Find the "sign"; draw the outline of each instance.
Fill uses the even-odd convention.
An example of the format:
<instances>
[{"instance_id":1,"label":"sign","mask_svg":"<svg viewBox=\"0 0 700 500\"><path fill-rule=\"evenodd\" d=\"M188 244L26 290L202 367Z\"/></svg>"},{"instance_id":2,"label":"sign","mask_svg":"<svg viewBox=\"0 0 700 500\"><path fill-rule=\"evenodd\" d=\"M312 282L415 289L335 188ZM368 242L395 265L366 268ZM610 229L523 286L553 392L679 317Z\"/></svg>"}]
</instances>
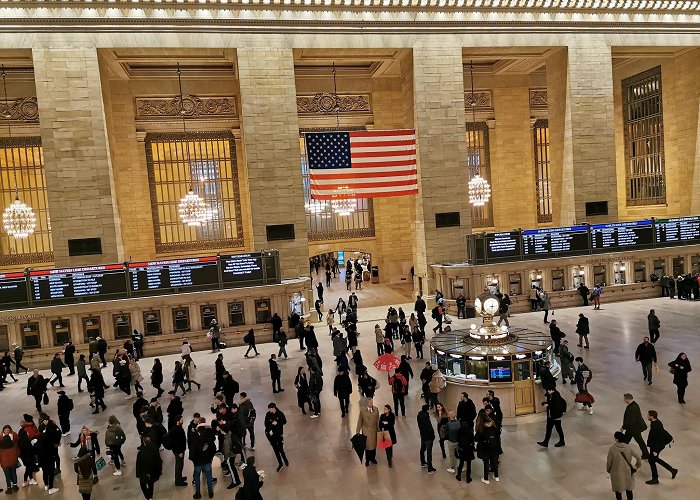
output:
<instances>
[{"instance_id":1,"label":"sign","mask_svg":"<svg viewBox=\"0 0 700 500\"><path fill-rule=\"evenodd\" d=\"M131 292L138 293L145 292L172 291L176 289L207 288L213 289L218 287L218 260L216 256L170 260L129 263L129 280Z\"/></svg>"},{"instance_id":2,"label":"sign","mask_svg":"<svg viewBox=\"0 0 700 500\"><path fill-rule=\"evenodd\" d=\"M651 220L643 220L632 222L623 222L593 225L591 227L591 247L593 251L618 251L622 249L644 248L648 246L652 246L654 242L653 233L653 225Z\"/></svg>"},{"instance_id":3,"label":"sign","mask_svg":"<svg viewBox=\"0 0 700 500\"><path fill-rule=\"evenodd\" d=\"M488 261L493 261L501 259L505 259L509 260L514 257L519 257L521 252L520 243L520 231L511 231L513 232L489 233L486 236L486 257Z\"/></svg>"},{"instance_id":4,"label":"sign","mask_svg":"<svg viewBox=\"0 0 700 500\"><path fill-rule=\"evenodd\" d=\"M526 230L522 232L522 245L524 257L538 257L542 258L559 255L588 253L588 226L584 225L567 227L530 230Z\"/></svg>"},{"instance_id":5,"label":"sign","mask_svg":"<svg viewBox=\"0 0 700 500\"><path fill-rule=\"evenodd\" d=\"M24 272L13 272L11 273L0 274L0 308L13 307L20 307L28 305L27 288L27 280Z\"/></svg>"},{"instance_id":6,"label":"sign","mask_svg":"<svg viewBox=\"0 0 700 500\"><path fill-rule=\"evenodd\" d=\"M127 291L123 263L107 265L30 271L29 278L32 302L73 302L111 298L117 298L126 297Z\"/></svg>"},{"instance_id":7,"label":"sign","mask_svg":"<svg viewBox=\"0 0 700 500\"><path fill-rule=\"evenodd\" d=\"M250 254L245 254L223 255L220 257L221 261L222 279L224 285L235 283L245 283L251 285L263 284L264 277L263 272L263 258L261 253L252 253Z\"/></svg>"},{"instance_id":8,"label":"sign","mask_svg":"<svg viewBox=\"0 0 700 500\"><path fill-rule=\"evenodd\" d=\"M655 221L655 243L659 246L688 245L700 243L700 216L688 217L668 219L659 219Z\"/></svg>"}]
</instances>

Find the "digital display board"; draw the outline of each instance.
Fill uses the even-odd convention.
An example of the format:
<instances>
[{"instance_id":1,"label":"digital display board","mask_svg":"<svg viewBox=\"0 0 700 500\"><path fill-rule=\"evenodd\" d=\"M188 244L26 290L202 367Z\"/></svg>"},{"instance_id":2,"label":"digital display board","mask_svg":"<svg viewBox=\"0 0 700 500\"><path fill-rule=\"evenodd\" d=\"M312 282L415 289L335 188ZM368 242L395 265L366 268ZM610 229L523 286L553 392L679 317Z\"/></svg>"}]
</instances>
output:
<instances>
[{"instance_id":1,"label":"digital display board","mask_svg":"<svg viewBox=\"0 0 700 500\"><path fill-rule=\"evenodd\" d=\"M218 260L217 256L169 260L129 263L129 280L131 292L138 293L147 292L170 291L174 289L189 288L217 288L219 283L218 272Z\"/></svg>"},{"instance_id":2,"label":"digital display board","mask_svg":"<svg viewBox=\"0 0 700 500\"><path fill-rule=\"evenodd\" d=\"M486 235L486 258L490 261L502 259L509 259L513 257L519 257L521 252L520 243L520 231L513 231L511 232L490 233Z\"/></svg>"},{"instance_id":3,"label":"digital display board","mask_svg":"<svg viewBox=\"0 0 700 500\"><path fill-rule=\"evenodd\" d=\"M11 273L0 274L0 307L7 306L24 306L28 305L27 288L27 282L25 272L13 272Z\"/></svg>"},{"instance_id":4,"label":"digital display board","mask_svg":"<svg viewBox=\"0 0 700 500\"><path fill-rule=\"evenodd\" d=\"M644 220L632 222L623 222L594 225L590 226L591 238L591 247L593 251L610 251L624 249L644 248L646 246L652 246L654 242L653 233L653 225L651 220Z\"/></svg>"},{"instance_id":5,"label":"digital display board","mask_svg":"<svg viewBox=\"0 0 700 500\"><path fill-rule=\"evenodd\" d=\"M666 219L659 219L655 221L655 243L660 246L685 245L696 244L700 243L700 216L688 217Z\"/></svg>"},{"instance_id":6,"label":"digital display board","mask_svg":"<svg viewBox=\"0 0 700 500\"><path fill-rule=\"evenodd\" d=\"M254 253L252 254L246 254L224 255L220 257L221 262L222 280L224 284L248 282L253 282L262 283L264 278L263 267L263 258L261 253Z\"/></svg>"},{"instance_id":7,"label":"digital display board","mask_svg":"<svg viewBox=\"0 0 700 500\"><path fill-rule=\"evenodd\" d=\"M110 298L125 297L127 292L123 263L107 265L30 271L29 278L32 301L38 302L96 300L102 298Z\"/></svg>"},{"instance_id":8,"label":"digital display board","mask_svg":"<svg viewBox=\"0 0 700 500\"><path fill-rule=\"evenodd\" d=\"M530 230L522 231L522 248L524 257L546 257L559 254L571 254L584 253L588 251L588 225Z\"/></svg>"}]
</instances>

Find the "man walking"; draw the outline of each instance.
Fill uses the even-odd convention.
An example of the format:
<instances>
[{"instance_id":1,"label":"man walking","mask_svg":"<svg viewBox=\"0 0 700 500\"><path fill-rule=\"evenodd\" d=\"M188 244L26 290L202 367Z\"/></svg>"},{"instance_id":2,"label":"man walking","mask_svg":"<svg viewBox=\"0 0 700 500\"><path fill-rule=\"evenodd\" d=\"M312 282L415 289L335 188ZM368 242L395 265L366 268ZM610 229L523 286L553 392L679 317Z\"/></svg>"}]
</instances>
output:
<instances>
[{"instance_id":1,"label":"man walking","mask_svg":"<svg viewBox=\"0 0 700 500\"><path fill-rule=\"evenodd\" d=\"M655 314L655 310L651 309L647 317L648 321L648 328L650 336L651 343L654 345L660 336L659 330L660 326L660 322L659 318Z\"/></svg>"},{"instance_id":2,"label":"man walking","mask_svg":"<svg viewBox=\"0 0 700 500\"><path fill-rule=\"evenodd\" d=\"M589 343L588 336L590 332L590 327L588 318L582 313L580 312L576 327L576 332L579 337L578 347L583 347L587 349L589 348ZM583 345L585 341L585 346Z\"/></svg>"},{"instance_id":3,"label":"man walking","mask_svg":"<svg viewBox=\"0 0 700 500\"><path fill-rule=\"evenodd\" d=\"M57 380L60 387L65 387L62 381L62 369L66 366L63 362L60 357L60 353L56 353L53 358L50 365L51 371L54 376L49 382L52 387Z\"/></svg>"},{"instance_id":4,"label":"man walking","mask_svg":"<svg viewBox=\"0 0 700 500\"><path fill-rule=\"evenodd\" d=\"M674 468L659 457L661 451L669 444L673 441L673 437L665 430L660 420L658 420L658 413L654 410L649 410L647 418L650 422L650 428L647 440L647 445L649 452L649 457L648 459L651 471L652 477L646 484L659 484L658 478L657 463L671 472L672 479L674 480L679 470Z\"/></svg>"},{"instance_id":5,"label":"man walking","mask_svg":"<svg viewBox=\"0 0 700 500\"><path fill-rule=\"evenodd\" d=\"M281 372L277 363L275 354L270 355L269 363L270 377L271 377L273 393L278 393L285 391L281 387Z\"/></svg>"},{"instance_id":6,"label":"man walking","mask_svg":"<svg viewBox=\"0 0 700 500\"><path fill-rule=\"evenodd\" d=\"M559 441L555 445L555 447L561 447L565 446L565 439L561 423L561 419L566 410L566 403L560 394L556 389L548 389L546 393L547 400L541 405L546 406L547 412L546 434L544 440L537 443L543 447L548 447L548 443L552 433L552 429L555 428L559 437Z\"/></svg>"},{"instance_id":7,"label":"man walking","mask_svg":"<svg viewBox=\"0 0 700 500\"><path fill-rule=\"evenodd\" d=\"M559 355L561 340L566 336L557 325L557 321L553 319L549 327L550 332L550 336L553 342L554 346L554 354L558 356Z\"/></svg>"},{"instance_id":8,"label":"man walking","mask_svg":"<svg viewBox=\"0 0 700 500\"><path fill-rule=\"evenodd\" d=\"M648 385L652 385L652 376L653 372L652 367L652 363L656 365L657 357L654 345L649 341L649 337L644 337L643 343L639 344L636 350L635 355L636 361L640 362L642 366L642 370L645 381L648 381Z\"/></svg>"},{"instance_id":9,"label":"man walking","mask_svg":"<svg viewBox=\"0 0 700 500\"><path fill-rule=\"evenodd\" d=\"M421 439L420 456L421 468L428 468L428 474L433 474L437 471L433 467L432 460L432 450L435 437L435 434L429 413L429 404L424 404L417 416L417 423Z\"/></svg>"},{"instance_id":10,"label":"man walking","mask_svg":"<svg viewBox=\"0 0 700 500\"><path fill-rule=\"evenodd\" d=\"M99 355L100 360L102 363L102 368L107 367L107 363L105 357L108 349L108 345L106 340L100 337L97 337L97 351Z\"/></svg>"},{"instance_id":11,"label":"man walking","mask_svg":"<svg viewBox=\"0 0 700 500\"><path fill-rule=\"evenodd\" d=\"M76 366L78 377L78 393L83 392L83 389L81 389L81 383L84 379L87 387L89 384L89 380L87 374L87 369L86 362L84 354L80 354L79 359L77 362Z\"/></svg>"},{"instance_id":12,"label":"man walking","mask_svg":"<svg viewBox=\"0 0 700 500\"><path fill-rule=\"evenodd\" d=\"M28 378L27 394L33 396L35 400L35 405L38 412L42 414L42 407L41 409L42 400L47 388L47 379L42 376L39 372L40 371L35 369L32 376Z\"/></svg>"},{"instance_id":13,"label":"man walking","mask_svg":"<svg viewBox=\"0 0 700 500\"><path fill-rule=\"evenodd\" d=\"M349 404L350 396L352 393L352 382L347 371L339 370L339 371L334 380L334 394L339 400L341 411L341 418L346 416L349 412Z\"/></svg>"},{"instance_id":14,"label":"man walking","mask_svg":"<svg viewBox=\"0 0 700 500\"><path fill-rule=\"evenodd\" d=\"M284 448L283 429L287 422L286 418L283 412L278 409L275 403L272 402L268 404L268 409L264 423L266 436L271 445L277 459L278 463L277 471L279 472L284 466L289 466L289 462L286 456Z\"/></svg>"},{"instance_id":15,"label":"man walking","mask_svg":"<svg viewBox=\"0 0 700 500\"><path fill-rule=\"evenodd\" d=\"M243 427L242 444L245 447L245 431L250 435L250 446L248 450L255 451L255 437L254 426L257 414L252 402L248 397L246 392L241 392L237 415Z\"/></svg>"},{"instance_id":16,"label":"man walking","mask_svg":"<svg viewBox=\"0 0 700 500\"><path fill-rule=\"evenodd\" d=\"M183 427L184 421L183 416L181 415L176 417L175 423L168 433L165 440L167 448L171 450L175 459L175 467L174 472L175 486L187 486L186 478L183 474L185 452L187 448L187 440L185 431Z\"/></svg>"},{"instance_id":17,"label":"man walking","mask_svg":"<svg viewBox=\"0 0 700 500\"><path fill-rule=\"evenodd\" d=\"M214 497L213 488L212 461L216 451L215 437L213 429L206 425L206 419L200 416L199 423L190 436L189 445L189 457L194 466L194 476L193 483L195 492L193 499L201 499L200 488L201 476L204 472L207 485L209 499Z\"/></svg>"},{"instance_id":18,"label":"man walking","mask_svg":"<svg viewBox=\"0 0 700 500\"><path fill-rule=\"evenodd\" d=\"M16 370L15 374L19 374L20 367L25 370L25 375L28 371L28 368L21 364L23 358L24 352L22 348L16 344L13 344L13 352Z\"/></svg>"},{"instance_id":19,"label":"man walking","mask_svg":"<svg viewBox=\"0 0 700 500\"><path fill-rule=\"evenodd\" d=\"M70 413L74 407L73 401L66 395L65 391L58 391L59 397L57 403L57 412L61 429L62 435L66 436L70 434Z\"/></svg>"},{"instance_id":20,"label":"man walking","mask_svg":"<svg viewBox=\"0 0 700 500\"><path fill-rule=\"evenodd\" d=\"M624 432L624 442L629 444L633 438L639 446L642 453L642 459L648 459L648 451L641 434L648 428L643 417L638 403L634 401L632 394L626 392L623 396L626 407L624 414L622 427L619 431Z\"/></svg>"},{"instance_id":21,"label":"man walking","mask_svg":"<svg viewBox=\"0 0 700 500\"><path fill-rule=\"evenodd\" d=\"M356 434L362 434L366 436L365 459L365 466L369 466L370 463L377 464L376 457L377 437L377 433L379 429L379 419L380 413L378 408L374 407L372 397L366 398L366 405L360 412L356 428Z\"/></svg>"},{"instance_id":22,"label":"man walking","mask_svg":"<svg viewBox=\"0 0 700 500\"><path fill-rule=\"evenodd\" d=\"M65 365L69 368L69 376L75 375L75 362L74 357L76 350L74 346L70 340L64 347L64 352L63 350L64 357L64 361Z\"/></svg>"},{"instance_id":23,"label":"man walking","mask_svg":"<svg viewBox=\"0 0 700 500\"><path fill-rule=\"evenodd\" d=\"M388 381L392 392L394 407L394 412L397 418L399 415L399 410L401 410L401 414L404 420L405 418L405 398L407 391L408 383L405 377L400 372L396 371L393 376L388 376Z\"/></svg>"},{"instance_id":24,"label":"man walking","mask_svg":"<svg viewBox=\"0 0 700 500\"><path fill-rule=\"evenodd\" d=\"M250 329L246 335L244 336L243 341L248 344L248 348L244 356L245 358L249 357L248 354L252 349L255 353L256 356L260 355L256 348L256 344L255 333L253 329Z\"/></svg>"}]
</instances>

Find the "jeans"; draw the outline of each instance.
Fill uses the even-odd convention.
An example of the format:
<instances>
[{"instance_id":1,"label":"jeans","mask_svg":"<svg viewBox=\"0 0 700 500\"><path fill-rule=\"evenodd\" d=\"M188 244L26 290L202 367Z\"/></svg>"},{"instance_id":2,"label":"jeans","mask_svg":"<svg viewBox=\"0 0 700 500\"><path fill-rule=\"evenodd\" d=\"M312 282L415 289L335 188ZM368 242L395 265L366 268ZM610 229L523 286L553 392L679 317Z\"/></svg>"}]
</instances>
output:
<instances>
[{"instance_id":1,"label":"jeans","mask_svg":"<svg viewBox=\"0 0 700 500\"><path fill-rule=\"evenodd\" d=\"M484 467L484 479L487 480L489 479L489 471L493 468L494 477L498 479L498 459L486 458L483 459Z\"/></svg>"},{"instance_id":2,"label":"jeans","mask_svg":"<svg viewBox=\"0 0 700 500\"><path fill-rule=\"evenodd\" d=\"M652 373L653 375L652 362L650 361L646 362L642 361L641 363L642 365L642 371L644 376L644 380L649 380L647 381L652 382Z\"/></svg>"},{"instance_id":3,"label":"jeans","mask_svg":"<svg viewBox=\"0 0 700 500\"><path fill-rule=\"evenodd\" d=\"M245 428L250 436L250 447L253 448L255 447L255 436L254 425L252 424ZM245 447L245 434L244 432L243 439L243 444Z\"/></svg>"},{"instance_id":4,"label":"jeans","mask_svg":"<svg viewBox=\"0 0 700 500\"><path fill-rule=\"evenodd\" d=\"M121 450L121 445L111 445L107 447L110 449L110 454L114 463L116 469L120 471L121 465L120 458L122 462L124 460L124 456Z\"/></svg>"},{"instance_id":5,"label":"jeans","mask_svg":"<svg viewBox=\"0 0 700 500\"><path fill-rule=\"evenodd\" d=\"M254 343L252 343L248 345L248 348L245 354L245 356L248 356L248 354L251 350L252 349L255 353L256 355L260 355L259 354L256 348L256 344Z\"/></svg>"},{"instance_id":6,"label":"jeans","mask_svg":"<svg viewBox=\"0 0 700 500\"><path fill-rule=\"evenodd\" d=\"M13 466L14 467L3 468L3 471L5 475L8 491L12 484L13 485L17 485L17 475L16 471L17 469Z\"/></svg>"},{"instance_id":7,"label":"jeans","mask_svg":"<svg viewBox=\"0 0 700 500\"><path fill-rule=\"evenodd\" d=\"M288 356L288 355L286 351L286 344L280 344L279 347L279 349L277 357L280 358L283 354L286 359Z\"/></svg>"},{"instance_id":8,"label":"jeans","mask_svg":"<svg viewBox=\"0 0 700 500\"><path fill-rule=\"evenodd\" d=\"M283 445L283 440L279 438L272 439L268 438L269 441L272 447L278 462L279 467L284 463L286 465L290 464L286 456Z\"/></svg>"},{"instance_id":9,"label":"jeans","mask_svg":"<svg viewBox=\"0 0 700 500\"><path fill-rule=\"evenodd\" d=\"M420 455L420 459L421 465L427 465L429 469L433 469L432 460L432 451L434 439L428 440L421 440Z\"/></svg>"},{"instance_id":10,"label":"jeans","mask_svg":"<svg viewBox=\"0 0 700 500\"><path fill-rule=\"evenodd\" d=\"M194 465L194 478L193 482L196 496L200 494L200 488L201 474L204 473L206 480L209 494L213 492L212 463L207 463L202 465Z\"/></svg>"},{"instance_id":11,"label":"jeans","mask_svg":"<svg viewBox=\"0 0 700 500\"><path fill-rule=\"evenodd\" d=\"M341 415L344 416L344 415L349 413L349 395L339 395L338 397L340 405L341 411Z\"/></svg>"},{"instance_id":12,"label":"jeans","mask_svg":"<svg viewBox=\"0 0 700 500\"><path fill-rule=\"evenodd\" d=\"M60 374L53 374L55 375L54 378L49 381L49 383L53 386L56 381L58 381L60 386L63 387L64 385L62 379L62 375Z\"/></svg>"},{"instance_id":13,"label":"jeans","mask_svg":"<svg viewBox=\"0 0 700 500\"><path fill-rule=\"evenodd\" d=\"M397 417L399 415L399 408L400 406L402 416L405 416L405 397L403 394L399 394L393 393L394 411Z\"/></svg>"},{"instance_id":14,"label":"jeans","mask_svg":"<svg viewBox=\"0 0 700 500\"><path fill-rule=\"evenodd\" d=\"M455 469L456 460L456 456L455 452L459 444L456 442L447 441L448 468Z\"/></svg>"},{"instance_id":15,"label":"jeans","mask_svg":"<svg viewBox=\"0 0 700 500\"><path fill-rule=\"evenodd\" d=\"M281 391L281 381L279 376L276 376L278 377L272 379L272 385L273 393L275 393Z\"/></svg>"},{"instance_id":16,"label":"jeans","mask_svg":"<svg viewBox=\"0 0 700 500\"><path fill-rule=\"evenodd\" d=\"M81 386L82 379L83 380L85 380L86 386L89 384L89 380L86 375L83 375L79 374L78 377L78 388L79 392L82 391Z\"/></svg>"},{"instance_id":17,"label":"jeans","mask_svg":"<svg viewBox=\"0 0 700 500\"><path fill-rule=\"evenodd\" d=\"M145 498L149 500L153 498L154 486L154 482L149 478L140 478L139 480L141 489Z\"/></svg>"},{"instance_id":18,"label":"jeans","mask_svg":"<svg viewBox=\"0 0 700 500\"><path fill-rule=\"evenodd\" d=\"M559 437L559 443L565 443L564 435L560 419L552 419L547 416L546 432L545 437L543 441L547 445L552 433L552 429L555 428Z\"/></svg>"},{"instance_id":19,"label":"jeans","mask_svg":"<svg viewBox=\"0 0 700 500\"><path fill-rule=\"evenodd\" d=\"M651 343L655 343L659 338L660 336L659 329L657 328L653 329L650 329L649 331L650 335L650 339Z\"/></svg>"},{"instance_id":20,"label":"jeans","mask_svg":"<svg viewBox=\"0 0 700 500\"><path fill-rule=\"evenodd\" d=\"M545 311L544 318L544 322L547 323L548 321L549 310L547 309L543 310Z\"/></svg>"},{"instance_id":21,"label":"jeans","mask_svg":"<svg viewBox=\"0 0 700 500\"><path fill-rule=\"evenodd\" d=\"M457 468L457 477L460 477L465 464L466 462L466 476L467 478L471 478L471 460L466 460L462 458L460 458L458 467Z\"/></svg>"},{"instance_id":22,"label":"jeans","mask_svg":"<svg viewBox=\"0 0 700 500\"><path fill-rule=\"evenodd\" d=\"M579 340L578 345L581 346L584 344L584 340L585 342L585 346L589 348L589 344L588 335L583 335L579 334Z\"/></svg>"},{"instance_id":23,"label":"jeans","mask_svg":"<svg viewBox=\"0 0 700 500\"><path fill-rule=\"evenodd\" d=\"M658 452L655 457L653 453L649 453L649 457L648 459L652 475L652 479L658 479L658 473L656 465L657 463L671 472L675 470L672 466L660 458Z\"/></svg>"},{"instance_id":24,"label":"jeans","mask_svg":"<svg viewBox=\"0 0 700 500\"><path fill-rule=\"evenodd\" d=\"M423 351L423 344L422 342L420 343L415 343L416 355L416 356L418 359L422 359L424 358Z\"/></svg>"},{"instance_id":25,"label":"jeans","mask_svg":"<svg viewBox=\"0 0 700 500\"><path fill-rule=\"evenodd\" d=\"M220 350L219 347L219 338L211 338L212 351L215 352Z\"/></svg>"},{"instance_id":26,"label":"jeans","mask_svg":"<svg viewBox=\"0 0 700 500\"><path fill-rule=\"evenodd\" d=\"M640 448L643 458L646 458L648 455L648 450L640 431L632 435L627 429L624 434L625 436L625 442L629 444L633 438L636 441Z\"/></svg>"}]
</instances>

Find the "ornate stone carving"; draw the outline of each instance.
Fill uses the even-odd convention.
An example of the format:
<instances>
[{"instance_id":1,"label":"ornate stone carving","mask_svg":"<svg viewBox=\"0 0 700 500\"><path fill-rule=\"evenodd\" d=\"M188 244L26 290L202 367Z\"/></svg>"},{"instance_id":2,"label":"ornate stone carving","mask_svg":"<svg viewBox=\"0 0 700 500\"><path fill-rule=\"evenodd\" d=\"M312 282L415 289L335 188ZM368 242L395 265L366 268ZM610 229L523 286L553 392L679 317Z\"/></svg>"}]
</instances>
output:
<instances>
[{"instance_id":1,"label":"ornate stone carving","mask_svg":"<svg viewBox=\"0 0 700 500\"><path fill-rule=\"evenodd\" d=\"M546 89L529 89L529 104L531 109L547 109L548 103L548 97Z\"/></svg>"},{"instance_id":2,"label":"ornate stone carving","mask_svg":"<svg viewBox=\"0 0 700 500\"><path fill-rule=\"evenodd\" d=\"M185 94L181 103L180 96L160 98L136 98L136 105L137 119L150 119L162 117L181 117L181 116L193 118L202 117L237 117L237 112L234 97L199 97L192 95Z\"/></svg>"},{"instance_id":3,"label":"ornate stone carving","mask_svg":"<svg viewBox=\"0 0 700 500\"><path fill-rule=\"evenodd\" d=\"M474 103L476 106L476 110L488 110L492 109L492 99L490 90L478 90L473 92L469 91L464 92L464 102L465 110L471 110Z\"/></svg>"},{"instance_id":4,"label":"ornate stone carving","mask_svg":"<svg viewBox=\"0 0 700 500\"><path fill-rule=\"evenodd\" d=\"M8 102L6 105L4 101L0 102L0 120L7 121L15 121L29 123L39 123L39 117L38 106L36 97L21 97Z\"/></svg>"},{"instance_id":5,"label":"ornate stone carving","mask_svg":"<svg viewBox=\"0 0 700 500\"><path fill-rule=\"evenodd\" d=\"M341 113L359 113L371 111L369 95L336 95L329 93L316 93L318 94L307 96L297 96L297 110L298 114L331 114L337 111Z\"/></svg>"}]
</instances>

